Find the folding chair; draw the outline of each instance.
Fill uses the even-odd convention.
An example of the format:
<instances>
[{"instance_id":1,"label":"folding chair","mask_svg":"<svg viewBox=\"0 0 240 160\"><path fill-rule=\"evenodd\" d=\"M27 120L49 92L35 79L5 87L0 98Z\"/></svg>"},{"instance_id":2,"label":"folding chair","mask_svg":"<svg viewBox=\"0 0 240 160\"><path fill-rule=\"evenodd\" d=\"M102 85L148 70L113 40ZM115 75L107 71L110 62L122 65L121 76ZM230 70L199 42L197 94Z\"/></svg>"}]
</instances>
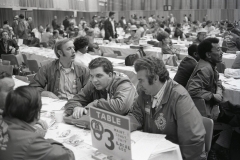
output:
<instances>
[{"instance_id":1,"label":"folding chair","mask_svg":"<svg viewBox=\"0 0 240 160\"><path fill-rule=\"evenodd\" d=\"M25 64L27 68L29 68L27 58L28 57L24 54L22 54L23 59Z\"/></svg>"},{"instance_id":2,"label":"folding chair","mask_svg":"<svg viewBox=\"0 0 240 160\"><path fill-rule=\"evenodd\" d=\"M40 63L41 67L46 65L52 62L50 60L46 60L41 62Z\"/></svg>"},{"instance_id":3,"label":"folding chair","mask_svg":"<svg viewBox=\"0 0 240 160\"><path fill-rule=\"evenodd\" d=\"M20 76L16 75L15 78L19 80L23 81L27 83L29 83L28 77L22 76Z\"/></svg>"},{"instance_id":4,"label":"folding chair","mask_svg":"<svg viewBox=\"0 0 240 160\"><path fill-rule=\"evenodd\" d=\"M32 73L37 73L39 69L39 68L38 64L36 60L26 60L28 61L29 69Z\"/></svg>"},{"instance_id":5,"label":"folding chair","mask_svg":"<svg viewBox=\"0 0 240 160\"><path fill-rule=\"evenodd\" d=\"M10 75L11 77L13 74L13 66L9 65L0 65L0 73L3 73L4 72Z\"/></svg>"},{"instance_id":6,"label":"folding chair","mask_svg":"<svg viewBox=\"0 0 240 160\"><path fill-rule=\"evenodd\" d=\"M16 56L12 54L2 54L2 58L3 60L7 60L11 62L9 63L15 67L19 67L19 66Z\"/></svg>"},{"instance_id":7,"label":"folding chair","mask_svg":"<svg viewBox=\"0 0 240 160\"><path fill-rule=\"evenodd\" d=\"M36 74L29 74L31 75L27 75L28 81L31 82L32 82L35 75Z\"/></svg>"},{"instance_id":8,"label":"folding chair","mask_svg":"<svg viewBox=\"0 0 240 160\"><path fill-rule=\"evenodd\" d=\"M6 60L2 60L2 65L10 65L10 61Z\"/></svg>"},{"instance_id":9,"label":"folding chair","mask_svg":"<svg viewBox=\"0 0 240 160\"><path fill-rule=\"evenodd\" d=\"M213 133L213 128L214 124L212 119L204 117L202 117L203 123L204 126L206 131L205 140L205 151L208 152L210 151L212 139Z\"/></svg>"}]
</instances>

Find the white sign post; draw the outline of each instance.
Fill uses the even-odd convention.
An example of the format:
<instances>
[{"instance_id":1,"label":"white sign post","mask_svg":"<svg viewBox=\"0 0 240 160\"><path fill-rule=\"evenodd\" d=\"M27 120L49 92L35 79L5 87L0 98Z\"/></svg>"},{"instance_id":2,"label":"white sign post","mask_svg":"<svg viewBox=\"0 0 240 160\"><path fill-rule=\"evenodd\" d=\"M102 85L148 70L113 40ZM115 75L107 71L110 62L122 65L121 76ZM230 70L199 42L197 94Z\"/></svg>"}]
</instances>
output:
<instances>
[{"instance_id":1,"label":"white sign post","mask_svg":"<svg viewBox=\"0 0 240 160\"><path fill-rule=\"evenodd\" d=\"M90 110L90 123L92 139L92 143L93 147L97 148L99 151L107 155L109 155L119 159L126 160L131 160L131 143L130 126L130 122L129 118L122 116L103 110L97 108L91 107Z\"/></svg>"}]
</instances>

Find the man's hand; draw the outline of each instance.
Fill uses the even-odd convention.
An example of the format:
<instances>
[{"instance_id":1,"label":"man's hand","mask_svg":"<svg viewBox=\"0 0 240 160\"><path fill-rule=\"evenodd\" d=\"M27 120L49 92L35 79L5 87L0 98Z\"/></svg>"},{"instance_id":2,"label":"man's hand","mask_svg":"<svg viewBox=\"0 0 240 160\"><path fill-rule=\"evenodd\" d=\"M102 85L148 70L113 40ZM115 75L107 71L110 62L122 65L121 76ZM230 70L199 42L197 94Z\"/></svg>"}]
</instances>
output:
<instances>
[{"instance_id":1,"label":"man's hand","mask_svg":"<svg viewBox=\"0 0 240 160\"><path fill-rule=\"evenodd\" d=\"M223 98L220 94L213 94L213 97L216 102L221 102Z\"/></svg>"},{"instance_id":2,"label":"man's hand","mask_svg":"<svg viewBox=\"0 0 240 160\"><path fill-rule=\"evenodd\" d=\"M15 50L16 52L15 48L12 48L11 53L14 54L15 54Z\"/></svg>"},{"instance_id":3,"label":"man's hand","mask_svg":"<svg viewBox=\"0 0 240 160\"><path fill-rule=\"evenodd\" d=\"M47 91L43 91L41 94L42 97L47 97L55 99L59 99L54 93Z\"/></svg>"},{"instance_id":4,"label":"man's hand","mask_svg":"<svg viewBox=\"0 0 240 160\"><path fill-rule=\"evenodd\" d=\"M84 108L82 107L75 107L73 111L73 113L72 117L76 119L78 119L84 115L82 114L87 114L88 111Z\"/></svg>"}]
</instances>

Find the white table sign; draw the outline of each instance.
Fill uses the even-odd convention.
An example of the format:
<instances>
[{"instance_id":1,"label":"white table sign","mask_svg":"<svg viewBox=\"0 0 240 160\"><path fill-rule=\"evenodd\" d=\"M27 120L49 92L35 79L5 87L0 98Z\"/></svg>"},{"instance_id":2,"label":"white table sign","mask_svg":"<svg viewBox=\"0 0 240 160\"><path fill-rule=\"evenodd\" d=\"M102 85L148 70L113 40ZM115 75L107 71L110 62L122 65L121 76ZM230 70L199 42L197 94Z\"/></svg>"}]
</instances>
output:
<instances>
[{"instance_id":1,"label":"white table sign","mask_svg":"<svg viewBox=\"0 0 240 160\"><path fill-rule=\"evenodd\" d=\"M96 43L100 45L104 44L103 43L103 38L94 38L94 43Z\"/></svg>"},{"instance_id":2,"label":"white table sign","mask_svg":"<svg viewBox=\"0 0 240 160\"><path fill-rule=\"evenodd\" d=\"M125 160L131 160L131 145L130 126L130 122L129 118L122 116L103 110L92 107L90 109L90 123L92 139L92 146L96 148L101 152L107 155L113 156L113 157Z\"/></svg>"}]
</instances>

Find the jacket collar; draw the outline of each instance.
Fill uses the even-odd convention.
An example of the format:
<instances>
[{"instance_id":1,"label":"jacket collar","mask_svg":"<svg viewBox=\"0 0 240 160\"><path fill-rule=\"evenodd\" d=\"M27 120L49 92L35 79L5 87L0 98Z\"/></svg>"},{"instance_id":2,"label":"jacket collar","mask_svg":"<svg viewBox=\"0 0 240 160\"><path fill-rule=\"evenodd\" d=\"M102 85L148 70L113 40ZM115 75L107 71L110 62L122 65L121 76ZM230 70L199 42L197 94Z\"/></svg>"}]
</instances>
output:
<instances>
[{"instance_id":1,"label":"jacket collar","mask_svg":"<svg viewBox=\"0 0 240 160\"><path fill-rule=\"evenodd\" d=\"M174 80L171 79L167 80L167 82L163 97L161 103L162 105L167 103L168 99L169 100L173 85L173 81Z\"/></svg>"},{"instance_id":2,"label":"jacket collar","mask_svg":"<svg viewBox=\"0 0 240 160\"><path fill-rule=\"evenodd\" d=\"M35 132L36 130L29 124L25 122L15 118L4 117L4 121L10 126L12 126L10 127L14 129L18 129L20 128L24 130Z\"/></svg>"}]
</instances>

